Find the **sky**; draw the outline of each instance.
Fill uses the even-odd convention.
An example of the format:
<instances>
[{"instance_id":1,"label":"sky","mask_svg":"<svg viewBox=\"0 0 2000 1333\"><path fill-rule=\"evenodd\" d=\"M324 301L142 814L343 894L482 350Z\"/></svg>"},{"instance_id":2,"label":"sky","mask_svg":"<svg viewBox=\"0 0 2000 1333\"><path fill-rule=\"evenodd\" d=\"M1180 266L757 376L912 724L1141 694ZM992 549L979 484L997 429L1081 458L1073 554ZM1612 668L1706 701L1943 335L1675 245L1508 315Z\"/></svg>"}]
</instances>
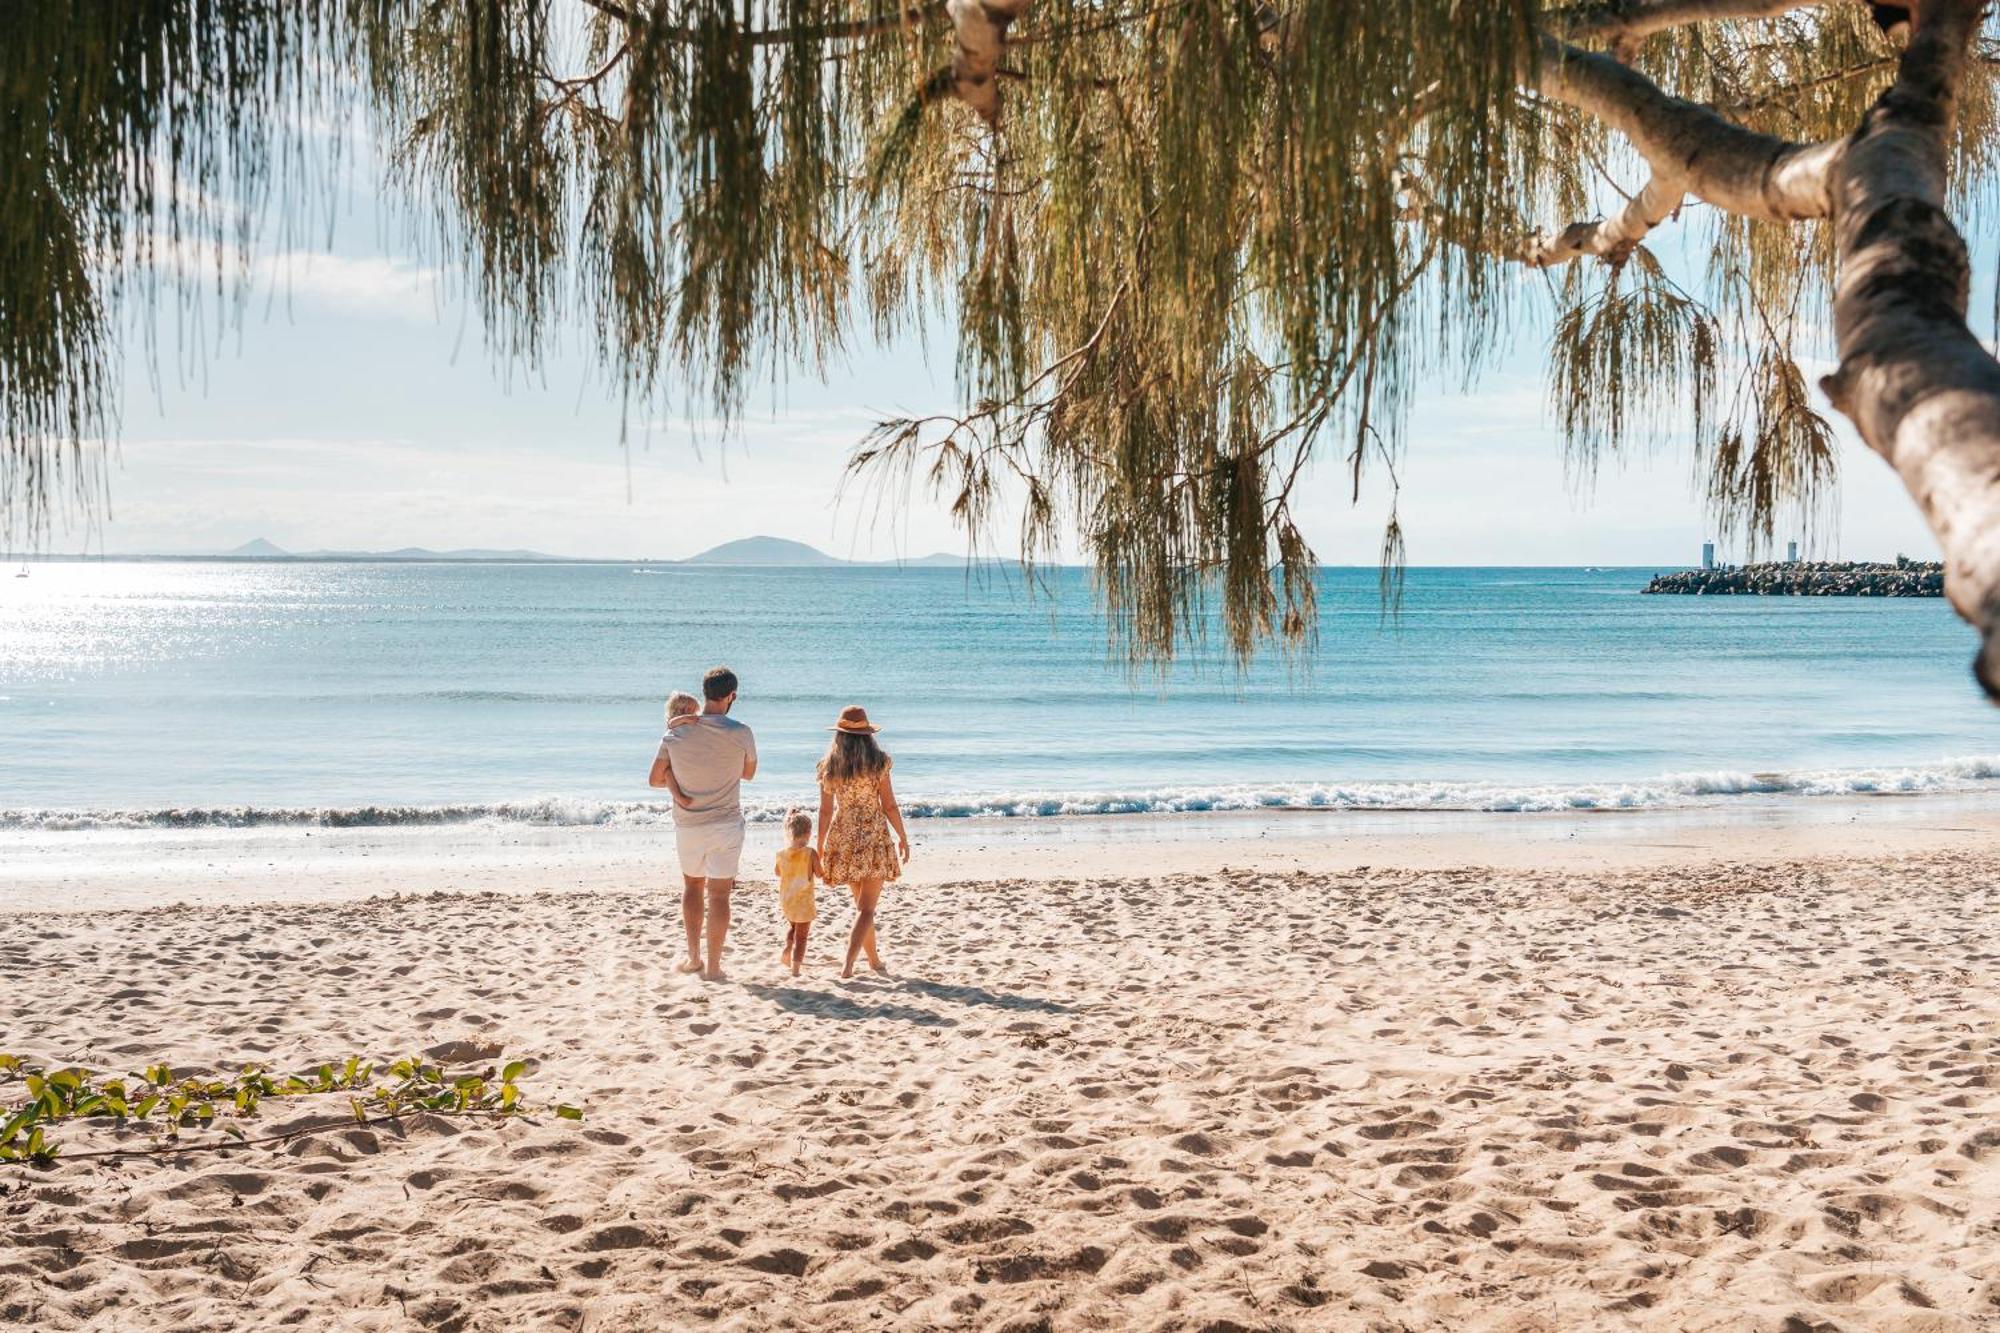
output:
<instances>
[{"instance_id":1,"label":"sky","mask_svg":"<svg viewBox=\"0 0 2000 1333\"><path fill-rule=\"evenodd\" d=\"M478 321L438 269L396 246L366 185L365 151L346 192L307 244L259 251L237 318L223 319L210 301L201 328L181 336L173 300L133 310L108 512L57 532L56 552L210 553L262 537L288 550L496 547L608 559L681 558L732 539L761 534L789 537L851 559L881 559L966 549L940 504L923 495L837 498L847 454L879 417L955 406L950 329L882 348L862 341L824 383L803 372L757 387L733 431L682 404L628 414L617 387L595 372L573 336L531 367L498 363L486 349ZM1608 463L1588 488L1566 474L1560 437L1546 413L1538 334L1527 332L1470 391L1449 380L1420 387L1401 465L1400 517L1410 564L1687 565L1714 533L1703 514L1684 449ZM1841 476L1836 516L1808 539L1807 554L1838 559L1935 558L1935 545L1897 480L1838 417ZM1297 510L1309 541L1325 564L1368 565L1377 561L1390 494L1379 468L1352 504L1341 468L1329 460L1311 477ZM149 318L159 334L151 355L142 334Z\"/></svg>"}]
</instances>

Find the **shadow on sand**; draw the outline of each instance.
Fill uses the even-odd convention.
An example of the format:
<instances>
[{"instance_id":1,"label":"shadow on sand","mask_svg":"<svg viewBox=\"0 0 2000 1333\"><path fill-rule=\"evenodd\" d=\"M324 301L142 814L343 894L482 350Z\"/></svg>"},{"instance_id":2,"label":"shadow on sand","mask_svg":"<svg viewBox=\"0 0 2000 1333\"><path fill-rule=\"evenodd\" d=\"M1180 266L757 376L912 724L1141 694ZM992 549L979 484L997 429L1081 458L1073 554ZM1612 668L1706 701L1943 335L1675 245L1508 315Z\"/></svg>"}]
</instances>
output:
<instances>
[{"instance_id":1,"label":"shadow on sand","mask_svg":"<svg viewBox=\"0 0 2000 1333\"><path fill-rule=\"evenodd\" d=\"M1040 997L993 991L976 985L951 984L912 978L894 982L894 988L933 999L1013 1011L1053 1014L1067 1014L1075 1011L1072 1006Z\"/></svg>"},{"instance_id":2,"label":"shadow on sand","mask_svg":"<svg viewBox=\"0 0 2000 1333\"><path fill-rule=\"evenodd\" d=\"M772 1002L782 1009L807 1015L845 1020L880 1018L928 1027L948 1027L957 1025L957 1020L929 1009L897 1003L871 1003L845 995L801 988L752 983L744 987L749 993Z\"/></svg>"}]
</instances>

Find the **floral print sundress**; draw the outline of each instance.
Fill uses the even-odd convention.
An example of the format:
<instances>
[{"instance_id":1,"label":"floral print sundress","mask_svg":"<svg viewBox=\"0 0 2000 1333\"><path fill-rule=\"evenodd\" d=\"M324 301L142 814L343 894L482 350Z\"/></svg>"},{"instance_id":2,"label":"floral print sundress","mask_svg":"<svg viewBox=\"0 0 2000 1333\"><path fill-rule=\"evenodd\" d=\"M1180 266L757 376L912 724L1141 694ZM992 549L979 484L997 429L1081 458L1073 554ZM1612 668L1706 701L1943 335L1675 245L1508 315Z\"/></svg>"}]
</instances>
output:
<instances>
[{"instance_id":1,"label":"floral print sundress","mask_svg":"<svg viewBox=\"0 0 2000 1333\"><path fill-rule=\"evenodd\" d=\"M827 825L822 870L827 882L851 887L861 879L892 881L899 877L901 864L892 832L882 806L879 787L880 773L822 782L822 789L832 795L835 807Z\"/></svg>"}]
</instances>

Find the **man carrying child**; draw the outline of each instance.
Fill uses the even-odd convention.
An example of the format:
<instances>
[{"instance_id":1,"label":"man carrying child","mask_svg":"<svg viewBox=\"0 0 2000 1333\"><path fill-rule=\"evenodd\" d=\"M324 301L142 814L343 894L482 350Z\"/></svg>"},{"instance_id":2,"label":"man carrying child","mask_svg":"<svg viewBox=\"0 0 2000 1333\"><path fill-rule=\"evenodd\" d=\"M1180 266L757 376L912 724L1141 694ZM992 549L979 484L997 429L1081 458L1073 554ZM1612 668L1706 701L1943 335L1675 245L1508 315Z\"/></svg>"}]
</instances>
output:
<instances>
[{"instance_id":1,"label":"man carrying child","mask_svg":"<svg viewBox=\"0 0 2000 1333\"><path fill-rule=\"evenodd\" d=\"M669 723L648 779L650 786L672 792L677 845L684 882L682 910L689 954L678 970L713 980L722 979L721 957L730 922L730 897L738 871L745 831L739 784L755 777L757 758L752 729L727 716L739 690L737 676L726 667L715 667L703 677L701 711L688 722L674 715L673 701L669 701Z\"/></svg>"}]
</instances>

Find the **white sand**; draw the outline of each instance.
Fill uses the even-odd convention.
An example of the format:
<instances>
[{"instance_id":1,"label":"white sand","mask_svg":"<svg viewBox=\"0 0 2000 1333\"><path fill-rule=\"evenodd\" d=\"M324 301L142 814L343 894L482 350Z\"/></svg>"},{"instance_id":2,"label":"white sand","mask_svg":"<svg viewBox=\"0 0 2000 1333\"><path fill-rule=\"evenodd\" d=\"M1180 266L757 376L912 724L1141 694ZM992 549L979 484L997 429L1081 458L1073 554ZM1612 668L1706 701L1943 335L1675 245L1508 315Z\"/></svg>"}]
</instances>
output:
<instances>
[{"instance_id":1,"label":"white sand","mask_svg":"<svg viewBox=\"0 0 2000 1333\"><path fill-rule=\"evenodd\" d=\"M456 1123L429 1118L222 1154L0 1172L0 1324L47 1328L665 1328L718 1319L733 1327L1973 1329L2000 1319L2000 865L1990 814L1953 838L1876 829L1812 835L1838 854L1799 860L1774 837L1681 829L1686 846L1565 856L1555 840L1531 845L1550 871L1503 838L1496 869L1281 870L1275 862L1316 859L1296 840L1258 869L1198 841L988 855L977 881L891 887L880 933L897 981L834 982L845 905L824 891L809 976L795 984L775 967L780 928L768 885L740 893L730 985L672 975L682 942L674 897L595 889L632 869L577 853L537 891L27 915L0 941L1 1049L104 1066L296 1064L476 1037L542 1062L526 1089L588 1107L587 1122ZM297 897L296 873L283 860L232 892ZM199 900L202 875L184 865L158 874ZM1320 846L1328 865L1355 865L1352 847Z\"/></svg>"}]
</instances>

